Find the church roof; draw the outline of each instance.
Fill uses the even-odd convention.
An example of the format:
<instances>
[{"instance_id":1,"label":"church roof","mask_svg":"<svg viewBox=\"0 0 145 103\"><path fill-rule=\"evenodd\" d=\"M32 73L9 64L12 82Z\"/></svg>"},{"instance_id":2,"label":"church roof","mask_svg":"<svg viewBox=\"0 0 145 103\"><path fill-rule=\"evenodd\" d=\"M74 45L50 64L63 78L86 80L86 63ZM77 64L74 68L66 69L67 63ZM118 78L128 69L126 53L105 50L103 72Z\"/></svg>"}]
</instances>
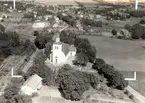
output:
<instances>
[{"instance_id":1,"label":"church roof","mask_svg":"<svg viewBox=\"0 0 145 103\"><path fill-rule=\"evenodd\" d=\"M70 50L69 49L70 45L66 44L67 43L62 43L62 51L66 56L68 54Z\"/></svg>"},{"instance_id":2,"label":"church roof","mask_svg":"<svg viewBox=\"0 0 145 103\"><path fill-rule=\"evenodd\" d=\"M65 43L61 43L62 45L62 51L66 56L69 52L70 51L74 51L75 53L76 49L73 45L70 45Z\"/></svg>"}]
</instances>

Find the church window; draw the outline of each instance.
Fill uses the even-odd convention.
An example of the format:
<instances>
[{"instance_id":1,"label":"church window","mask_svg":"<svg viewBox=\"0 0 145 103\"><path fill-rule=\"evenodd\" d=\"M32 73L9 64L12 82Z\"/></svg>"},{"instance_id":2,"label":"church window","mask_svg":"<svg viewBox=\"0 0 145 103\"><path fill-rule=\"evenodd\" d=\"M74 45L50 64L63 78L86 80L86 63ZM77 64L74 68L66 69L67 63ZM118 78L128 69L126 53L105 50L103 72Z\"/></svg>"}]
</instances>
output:
<instances>
[{"instance_id":1,"label":"church window","mask_svg":"<svg viewBox=\"0 0 145 103\"><path fill-rule=\"evenodd\" d=\"M58 46L55 46L55 49L58 50Z\"/></svg>"}]
</instances>

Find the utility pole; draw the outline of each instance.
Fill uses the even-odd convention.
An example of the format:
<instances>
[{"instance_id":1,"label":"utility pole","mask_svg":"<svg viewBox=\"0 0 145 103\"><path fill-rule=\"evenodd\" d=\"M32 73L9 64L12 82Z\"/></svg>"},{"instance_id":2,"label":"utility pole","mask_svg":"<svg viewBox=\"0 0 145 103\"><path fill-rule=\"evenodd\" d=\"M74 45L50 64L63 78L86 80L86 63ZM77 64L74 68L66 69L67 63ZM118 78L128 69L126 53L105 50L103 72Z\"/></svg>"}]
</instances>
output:
<instances>
[{"instance_id":1,"label":"utility pole","mask_svg":"<svg viewBox=\"0 0 145 103\"><path fill-rule=\"evenodd\" d=\"M16 7L16 2L17 1L13 0L13 8L15 11Z\"/></svg>"}]
</instances>

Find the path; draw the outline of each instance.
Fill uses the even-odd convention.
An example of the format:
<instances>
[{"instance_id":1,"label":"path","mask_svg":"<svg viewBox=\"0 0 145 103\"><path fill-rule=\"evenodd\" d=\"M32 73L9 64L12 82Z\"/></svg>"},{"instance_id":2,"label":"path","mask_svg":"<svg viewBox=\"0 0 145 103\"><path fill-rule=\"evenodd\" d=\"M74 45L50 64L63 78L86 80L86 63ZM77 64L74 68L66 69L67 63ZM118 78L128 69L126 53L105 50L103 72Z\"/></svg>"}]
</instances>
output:
<instances>
[{"instance_id":1,"label":"path","mask_svg":"<svg viewBox=\"0 0 145 103\"><path fill-rule=\"evenodd\" d=\"M30 58L29 62L24 66L23 71L24 72L26 73L29 68L33 65L33 62L35 58L35 57L42 51L37 49L32 55Z\"/></svg>"},{"instance_id":2,"label":"path","mask_svg":"<svg viewBox=\"0 0 145 103\"><path fill-rule=\"evenodd\" d=\"M139 103L145 103L145 97L143 96L131 87L129 85L126 89L132 94L133 94L133 96L137 99Z\"/></svg>"}]
</instances>

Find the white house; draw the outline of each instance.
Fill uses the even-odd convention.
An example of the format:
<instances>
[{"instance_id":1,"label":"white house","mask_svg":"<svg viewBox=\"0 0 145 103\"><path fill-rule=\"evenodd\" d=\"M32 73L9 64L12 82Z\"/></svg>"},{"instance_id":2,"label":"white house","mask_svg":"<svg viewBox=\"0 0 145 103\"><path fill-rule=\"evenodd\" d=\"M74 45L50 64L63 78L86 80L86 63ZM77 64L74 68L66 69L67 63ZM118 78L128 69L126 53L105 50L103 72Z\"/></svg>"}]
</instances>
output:
<instances>
[{"instance_id":1,"label":"white house","mask_svg":"<svg viewBox=\"0 0 145 103\"><path fill-rule=\"evenodd\" d=\"M42 86L42 78L40 77L36 74L34 75L33 75L22 85L20 93L21 92L23 94L28 95L32 95L34 93L38 93L38 90L40 90Z\"/></svg>"},{"instance_id":2,"label":"white house","mask_svg":"<svg viewBox=\"0 0 145 103\"><path fill-rule=\"evenodd\" d=\"M49 26L49 23L48 23L41 21L38 20L34 22L32 26L33 29L42 29Z\"/></svg>"},{"instance_id":3,"label":"white house","mask_svg":"<svg viewBox=\"0 0 145 103\"><path fill-rule=\"evenodd\" d=\"M72 45L71 45L64 43L60 42L60 38L58 37L56 37L56 39L52 46L51 55L50 53L50 58L48 58L51 62L55 64L66 63L66 60L68 62L72 56L73 57L74 57L76 53L76 48Z\"/></svg>"}]
</instances>

